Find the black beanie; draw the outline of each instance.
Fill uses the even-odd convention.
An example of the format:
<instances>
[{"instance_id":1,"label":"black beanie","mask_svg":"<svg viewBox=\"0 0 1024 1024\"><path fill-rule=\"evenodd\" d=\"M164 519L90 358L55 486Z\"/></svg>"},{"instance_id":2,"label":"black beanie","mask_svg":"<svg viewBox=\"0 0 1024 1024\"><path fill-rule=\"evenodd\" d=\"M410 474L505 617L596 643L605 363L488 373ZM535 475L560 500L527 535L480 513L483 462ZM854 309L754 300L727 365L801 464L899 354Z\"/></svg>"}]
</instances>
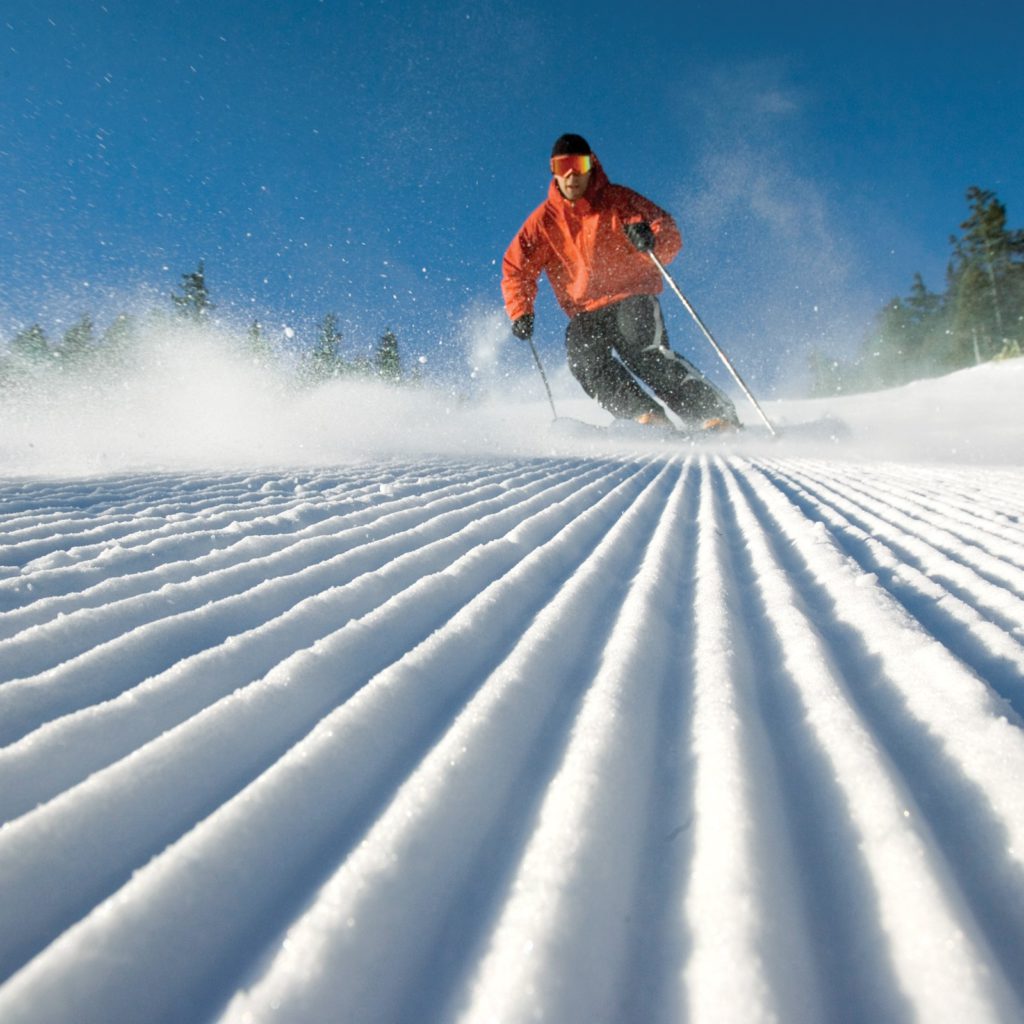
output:
<instances>
[{"instance_id":1,"label":"black beanie","mask_svg":"<svg viewBox=\"0 0 1024 1024\"><path fill-rule=\"evenodd\" d=\"M555 142L552 149L551 156L568 155L589 155L592 151L588 143L582 136L575 134L562 134Z\"/></svg>"}]
</instances>

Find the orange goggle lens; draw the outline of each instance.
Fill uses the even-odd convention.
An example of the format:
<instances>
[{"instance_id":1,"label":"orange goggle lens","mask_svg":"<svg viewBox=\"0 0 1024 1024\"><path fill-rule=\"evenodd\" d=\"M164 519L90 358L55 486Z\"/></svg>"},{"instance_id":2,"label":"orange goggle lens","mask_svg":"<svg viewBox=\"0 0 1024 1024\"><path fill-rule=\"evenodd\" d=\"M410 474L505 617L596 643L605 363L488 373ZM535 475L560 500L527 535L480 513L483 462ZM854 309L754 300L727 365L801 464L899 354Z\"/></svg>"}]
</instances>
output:
<instances>
[{"instance_id":1,"label":"orange goggle lens","mask_svg":"<svg viewBox=\"0 0 1024 1024\"><path fill-rule=\"evenodd\" d=\"M551 171L558 176L564 176L571 173L586 174L592 170L592 157L588 154L567 154L551 157Z\"/></svg>"}]
</instances>

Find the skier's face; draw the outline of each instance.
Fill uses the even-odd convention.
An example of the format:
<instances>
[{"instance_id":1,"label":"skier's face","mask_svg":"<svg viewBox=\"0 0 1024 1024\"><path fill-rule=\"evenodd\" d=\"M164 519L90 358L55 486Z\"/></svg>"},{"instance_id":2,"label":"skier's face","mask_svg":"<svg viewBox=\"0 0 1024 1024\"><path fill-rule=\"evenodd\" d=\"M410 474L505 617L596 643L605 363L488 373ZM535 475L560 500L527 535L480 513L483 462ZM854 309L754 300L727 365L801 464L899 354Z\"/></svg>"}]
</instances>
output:
<instances>
[{"instance_id":1,"label":"skier's face","mask_svg":"<svg viewBox=\"0 0 1024 1024\"><path fill-rule=\"evenodd\" d=\"M582 174L572 171L566 175L554 175L558 187L564 197L570 201L575 201L584 195L589 184L591 172Z\"/></svg>"},{"instance_id":2,"label":"skier's face","mask_svg":"<svg viewBox=\"0 0 1024 1024\"><path fill-rule=\"evenodd\" d=\"M569 155L552 158L551 165L552 172L559 189L564 197L573 202L586 192L592 171L592 157L588 155Z\"/></svg>"}]
</instances>

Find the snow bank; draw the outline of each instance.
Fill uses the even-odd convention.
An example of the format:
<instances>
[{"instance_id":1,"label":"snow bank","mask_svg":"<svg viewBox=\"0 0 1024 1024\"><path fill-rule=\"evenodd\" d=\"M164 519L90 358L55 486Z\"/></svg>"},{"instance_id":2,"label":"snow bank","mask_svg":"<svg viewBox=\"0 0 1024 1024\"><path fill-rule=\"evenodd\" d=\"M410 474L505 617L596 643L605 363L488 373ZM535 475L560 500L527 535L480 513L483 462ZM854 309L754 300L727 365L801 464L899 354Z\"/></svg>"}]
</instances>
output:
<instances>
[{"instance_id":1,"label":"snow bank","mask_svg":"<svg viewBox=\"0 0 1024 1024\"><path fill-rule=\"evenodd\" d=\"M500 377L492 330L486 337L490 359L481 358L479 344L467 342L467 357L485 390L470 400L461 384L394 388L375 381L346 379L307 388L296 385L294 374L275 366L257 364L227 335L178 329L149 331L133 354L130 369L112 378L94 374L49 378L6 392L0 412L0 472L37 475L90 474L142 469L216 469L262 466L320 466L384 457L499 453L547 455L556 450L598 451L608 443L576 439L572 445L550 432L551 410L538 375L530 367L522 377ZM784 427L828 417L840 419L853 428L840 453L851 458L925 459L954 462L1014 462L1018 458L1020 430L1016 404L1024 386L1024 359L981 367L876 395L763 403L773 421ZM548 367L559 415L605 425L611 418L583 395L562 364ZM764 440L759 418L740 396L736 406L751 429L739 444L749 450ZM834 454L827 439L794 433L787 440L794 452Z\"/></svg>"}]
</instances>

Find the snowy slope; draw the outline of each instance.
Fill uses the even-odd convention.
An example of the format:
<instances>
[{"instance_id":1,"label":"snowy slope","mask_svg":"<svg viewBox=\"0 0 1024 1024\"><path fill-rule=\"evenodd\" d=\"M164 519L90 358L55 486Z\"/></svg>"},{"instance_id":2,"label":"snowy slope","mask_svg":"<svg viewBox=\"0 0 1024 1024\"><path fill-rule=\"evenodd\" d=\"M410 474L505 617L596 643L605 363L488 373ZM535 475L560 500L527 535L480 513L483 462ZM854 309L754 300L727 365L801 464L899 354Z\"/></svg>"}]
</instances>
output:
<instances>
[{"instance_id":1,"label":"snowy slope","mask_svg":"<svg viewBox=\"0 0 1024 1024\"><path fill-rule=\"evenodd\" d=\"M0 1017L2 1022L497 1022L1024 1021L1024 465L1018 407L1024 360L861 400L769 407L781 423L829 411L855 428L847 445L748 439L699 450L553 438L519 409L478 412L475 438L460 419L389 443L382 432L323 461L332 433L286 468L232 465L233 448L204 465L180 466L157 444L162 466L136 467L139 451L120 437L116 461L86 436L56 430L30 448L8 432L0 522ZM65 472L76 457L89 464L88 476Z\"/></svg>"}]
</instances>

